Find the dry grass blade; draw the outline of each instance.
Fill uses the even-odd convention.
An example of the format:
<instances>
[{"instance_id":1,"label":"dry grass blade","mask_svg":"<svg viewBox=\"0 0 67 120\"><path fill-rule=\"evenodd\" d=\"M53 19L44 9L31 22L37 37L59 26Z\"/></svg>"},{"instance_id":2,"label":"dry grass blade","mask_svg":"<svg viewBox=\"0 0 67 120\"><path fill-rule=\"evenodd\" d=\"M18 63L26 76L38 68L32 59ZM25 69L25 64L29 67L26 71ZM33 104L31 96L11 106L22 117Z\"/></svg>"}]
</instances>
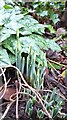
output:
<instances>
[{"instance_id":1,"label":"dry grass blade","mask_svg":"<svg viewBox=\"0 0 67 120\"><path fill-rule=\"evenodd\" d=\"M0 119L1 120L3 120L5 117L11 106L13 102L12 102L9 104L8 105L4 113Z\"/></svg>"}]
</instances>

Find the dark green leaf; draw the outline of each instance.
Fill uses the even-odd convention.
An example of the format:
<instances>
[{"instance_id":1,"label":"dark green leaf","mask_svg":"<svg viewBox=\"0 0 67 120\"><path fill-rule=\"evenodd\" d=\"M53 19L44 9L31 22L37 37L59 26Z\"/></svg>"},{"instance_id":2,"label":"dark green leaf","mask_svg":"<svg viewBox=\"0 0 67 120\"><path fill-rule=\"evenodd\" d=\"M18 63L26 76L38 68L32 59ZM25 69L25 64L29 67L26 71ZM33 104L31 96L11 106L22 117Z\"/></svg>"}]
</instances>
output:
<instances>
[{"instance_id":1,"label":"dark green leaf","mask_svg":"<svg viewBox=\"0 0 67 120\"><path fill-rule=\"evenodd\" d=\"M12 64L10 62L10 61L7 51L1 47L0 48L0 67L4 67L4 66Z\"/></svg>"}]
</instances>

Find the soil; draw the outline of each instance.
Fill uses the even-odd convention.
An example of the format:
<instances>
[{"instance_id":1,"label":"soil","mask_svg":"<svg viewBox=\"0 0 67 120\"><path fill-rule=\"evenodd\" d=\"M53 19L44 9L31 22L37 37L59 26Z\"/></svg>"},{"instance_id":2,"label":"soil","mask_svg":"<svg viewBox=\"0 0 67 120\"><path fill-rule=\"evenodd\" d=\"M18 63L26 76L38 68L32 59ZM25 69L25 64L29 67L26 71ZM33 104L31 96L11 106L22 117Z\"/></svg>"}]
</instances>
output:
<instances>
[{"instance_id":1,"label":"soil","mask_svg":"<svg viewBox=\"0 0 67 120\"><path fill-rule=\"evenodd\" d=\"M25 101L23 102L19 102L19 120L29 120L29 118L27 114L25 114L23 107L25 107L26 102ZM7 114L4 120L6 119L9 120L16 120L16 114L15 110L16 112L15 107L16 106L14 102L11 107L10 108L10 109ZM2 113L4 113L6 106L5 104L2 108ZM5 102L5 100L2 101Z\"/></svg>"},{"instance_id":2,"label":"soil","mask_svg":"<svg viewBox=\"0 0 67 120\"><path fill-rule=\"evenodd\" d=\"M26 104L26 100L21 100L23 101L19 101L19 110L18 108L19 112L19 120L49 120L46 116L45 119L39 119L37 118L36 107L39 108L37 107L41 107L39 104L38 106L36 102L36 105L34 107L33 112L30 118L27 113L25 113ZM16 120L16 110L15 106L16 108L16 103L13 103L8 112L5 118L3 119L6 120ZM3 114L5 110L7 105L3 105L2 108L2 112ZM3 103L7 102L7 101L3 99Z\"/></svg>"}]
</instances>

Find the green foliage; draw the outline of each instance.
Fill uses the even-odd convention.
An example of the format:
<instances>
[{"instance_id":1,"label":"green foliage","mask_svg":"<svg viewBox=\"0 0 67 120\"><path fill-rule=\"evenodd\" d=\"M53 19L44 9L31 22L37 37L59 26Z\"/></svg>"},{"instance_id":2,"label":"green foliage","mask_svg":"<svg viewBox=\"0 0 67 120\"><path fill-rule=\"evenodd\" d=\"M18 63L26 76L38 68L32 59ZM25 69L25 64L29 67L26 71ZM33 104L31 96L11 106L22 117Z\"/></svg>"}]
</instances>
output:
<instances>
[{"instance_id":1,"label":"green foliage","mask_svg":"<svg viewBox=\"0 0 67 120\"><path fill-rule=\"evenodd\" d=\"M43 113L42 109L38 109L37 112L37 117L40 119L44 118L44 111Z\"/></svg>"},{"instance_id":2,"label":"green foliage","mask_svg":"<svg viewBox=\"0 0 67 120\"><path fill-rule=\"evenodd\" d=\"M33 19L34 18L29 15L27 15L18 23L20 23L25 26L24 27L23 29L20 29L20 33L23 35L26 35L34 33L32 32L40 34L44 33L44 25L40 24L39 24L37 20Z\"/></svg>"},{"instance_id":3,"label":"green foliage","mask_svg":"<svg viewBox=\"0 0 67 120\"><path fill-rule=\"evenodd\" d=\"M24 57L23 56L22 63L22 72L24 75L24 69L27 69L26 70L26 78L27 82L33 86L34 88L39 89L42 87L43 89L43 85L44 75L45 74L44 71L47 65L47 61L46 60L45 55L41 50L41 55L39 56L35 50L34 52L31 46L29 49L29 51L27 57ZM26 58L26 62L25 64L25 58ZM25 66L26 63L26 67L27 68L23 67Z\"/></svg>"},{"instance_id":4,"label":"green foliage","mask_svg":"<svg viewBox=\"0 0 67 120\"><path fill-rule=\"evenodd\" d=\"M50 18L50 21L51 19L54 24L58 22L59 20L58 15L53 9L53 8L58 10L59 9L63 10L64 6L64 2L62 2L56 1L58 0L54 1L49 0L45 1L37 2L32 3L34 9L38 15L45 18L48 17ZM57 3L59 2L59 4Z\"/></svg>"},{"instance_id":5,"label":"green foliage","mask_svg":"<svg viewBox=\"0 0 67 120\"><path fill-rule=\"evenodd\" d=\"M27 48L26 49L25 52L29 47L29 45L32 45L32 48L37 51L38 54L40 52L41 54L41 49L46 50L50 49L49 48L53 50L54 52L55 50L59 52L60 50L61 52L61 49L58 44L54 43L56 42L50 39L45 39L41 36L39 35L33 34L27 37L26 36L24 37L20 37L20 41L22 45L23 43L23 48ZM39 49L40 47L40 51ZM26 43L27 43L27 44L26 45ZM27 47L25 47L25 46L26 46ZM23 49L23 50L24 50L25 49Z\"/></svg>"},{"instance_id":6,"label":"green foliage","mask_svg":"<svg viewBox=\"0 0 67 120\"><path fill-rule=\"evenodd\" d=\"M48 28L50 31L50 33L55 33L55 29L54 31L53 26L49 25L45 25L45 28Z\"/></svg>"},{"instance_id":7,"label":"green foliage","mask_svg":"<svg viewBox=\"0 0 67 120\"><path fill-rule=\"evenodd\" d=\"M56 116L60 113L58 112L61 111L61 107L63 103L62 99L58 96L56 94L56 88L54 88L50 97L50 100L49 98L49 94L48 94L44 96L43 95L43 100L46 105L47 110L50 110L53 118L58 117Z\"/></svg>"},{"instance_id":8,"label":"green foliage","mask_svg":"<svg viewBox=\"0 0 67 120\"><path fill-rule=\"evenodd\" d=\"M35 40L36 44L41 48L39 49L48 50L49 48L52 49L54 51L59 51L57 52L61 51L61 49L59 45L57 44L56 43L56 42L50 39L45 38L47 39L45 39L41 36L35 34L30 36Z\"/></svg>"},{"instance_id":9,"label":"green foliage","mask_svg":"<svg viewBox=\"0 0 67 120\"><path fill-rule=\"evenodd\" d=\"M51 63L51 64L52 65L48 64L48 67L51 68L51 65L56 69L58 70L61 69L62 65L61 64L59 65L55 63Z\"/></svg>"},{"instance_id":10,"label":"green foliage","mask_svg":"<svg viewBox=\"0 0 67 120\"><path fill-rule=\"evenodd\" d=\"M35 105L36 99L34 96L33 98L28 100L27 102L25 111L27 112L30 117L31 117L31 116L33 112L33 106Z\"/></svg>"},{"instance_id":11,"label":"green foliage","mask_svg":"<svg viewBox=\"0 0 67 120\"><path fill-rule=\"evenodd\" d=\"M46 109L50 111L53 118L54 120L56 118L59 113L60 110L61 112L61 109L63 102L61 98L57 95L56 94L56 88L54 88L52 92L50 97L49 98L49 93L48 93L42 97L42 99L44 103L45 105L46 103ZM34 106L36 102L35 96L34 98L33 96L33 98L28 100L26 106L26 111L30 117L31 117L31 116L33 112ZM45 112L40 108L38 108L36 112L37 112L37 117L40 119L44 118ZM35 102L33 102L34 100Z\"/></svg>"},{"instance_id":12,"label":"green foliage","mask_svg":"<svg viewBox=\"0 0 67 120\"><path fill-rule=\"evenodd\" d=\"M26 114L27 112L29 116L32 117L32 115L35 103L36 103L36 100L34 96L33 98L28 100L26 106L26 110L25 108ZM44 112L42 111L43 110L38 108L37 111L37 118L42 119L40 118L44 118Z\"/></svg>"},{"instance_id":13,"label":"green foliage","mask_svg":"<svg viewBox=\"0 0 67 120\"><path fill-rule=\"evenodd\" d=\"M7 53L10 59L11 63L13 63L15 61L16 57L15 55L16 51L16 33L17 29L19 29L19 33L20 35L18 39L19 39L18 46L20 46L21 52L28 53L29 49L29 45L32 45L32 49L35 50L38 55L39 58L41 53L42 52L41 49L46 50L50 48L53 50L60 51L61 51L60 47L52 40L47 39L47 40L42 37L42 35L44 32L45 27L46 27L51 31L49 32L54 33L54 29L49 25L45 26L41 24L39 24L37 20L36 20L32 17L29 15L25 15L29 12L24 10L20 7L18 6L12 7L14 6L5 4L0 10L0 19L1 17L0 22L0 44L3 45L4 48L10 51L9 54ZM37 4L37 5L42 7L43 3L41 2L42 3ZM37 34L34 34L35 33ZM37 35L38 34L40 35Z\"/></svg>"},{"instance_id":14,"label":"green foliage","mask_svg":"<svg viewBox=\"0 0 67 120\"><path fill-rule=\"evenodd\" d=\"M53 22L55 24L59 21L58 14L54 13L54 11L53 10L49 10L49 16L50 18Z\"/></svg>"},{"instance_id":15,"label":"green foliage","mask_svg":"<svg viewBox=\"0 0 67 120\"><path fill-rule=\"evenodd\" d=\"M40 89L41 87L43 88L44 72L44 71L47 66L46 54L42 51L48 50L49 48L53 50L54 51L61 51L61 49L59 45L53 40L44 38L43 35L45 28L47 28L49 29L51 33L55 33L55 31L51 25L45 25L41 24L30 15L28 15L28 7L27 9L18 5L19 6L15 5L16 6L5 4L0 10L0 43L3 47L5 50L8 56L10 62L13 64L16 62L16 66L20 69L23 74L25 74L24 71L25 73L24 69L26 69L26 77L27 82L31 84L34 88ZM52 4L45 2L39 2L35 3L36 2L32 3L33 8L36 9L36 12L39 13L45 12L45 16L47 16L53 5L53 2ZM19 30L18 36L17 34L17 30ZM5 61L7 61L7 59L5 56ZM50 10L48 9L49 7L50 5ZM27 57L25 54L28 54ZM42 10L40 9L41 7L42 9ZM53 13L52 13L53 15L55 14ZM1 65L3 63L2 61ZM46 10L46 12L44 11ZM23 55L24 52L24 56ZM40 10L42 11L39 11ZM25 67L26 65L26 68Z\"/></svg>"},{"instance_id":16,"label":"green foliage","mask_svg":"<svg viewBox=\"0 0 67 120\"><path fill-rule=\"evenodd\" d=\"M50 32L51 33L55 33L55 31L52 25L48 24L44 25L45 24L41 24L30 15L29 14L30 9L23 6L24 4L21 6L21 1L17 0L20 2L18 4L16 1L16 4L12 2L12 0L6 2L10 3L11 4L7 4L2 0L0 1L2 1L0 5L0 66L3 67L6 65L12 64L16 63L16 66L21 70L22 74L25 74L26 79L29 84L38 90L40 90L40 88L43 88L43 83L45 72L44 73L46 66L47 68L47 61L45 51L49 49L49 48L53 50L54 51L60 52L61 50L60 46L52 39L48 39L43 37L44 32L45 28L48 28ZM58 9L58 8L63 10L63 6L64 2L57 4L57 1L53 2L50 0L47 1L42 2L32 2L31 4L36 14L37 12L38 17L43 17L44 19L49 18L50 22L51 20L54 25L58 20L59 22L58 15L53 9L54 8ZM46 109L49 110L53 118L55 118L59 113L60 110L61 112L62 100L56 94L56 89L55 87L50 97L48 93L46 94L48 95L43 96L42 99L44 103L45 105L46 103ZM28 100L26 106L26 111L30 117L32 115L34 106L36 101L35 97L32 97L34 98ZM37 112L37 116L39 119L43 118L45 113L44 113L42 109L38 109ZM66 51L66 46L64 48Z\"/></svg>"},{"instance_id":17,"label":"green foliage","mask_svg":"<svg viewBox=\"0 0 67 120\"><path fill-rule=\"evenodd\" d=\"M0 45L0 67L5 67L5 66L10 64L9 56L8 55L6 49L3 49Z\"/></svg>"}]
</instances>

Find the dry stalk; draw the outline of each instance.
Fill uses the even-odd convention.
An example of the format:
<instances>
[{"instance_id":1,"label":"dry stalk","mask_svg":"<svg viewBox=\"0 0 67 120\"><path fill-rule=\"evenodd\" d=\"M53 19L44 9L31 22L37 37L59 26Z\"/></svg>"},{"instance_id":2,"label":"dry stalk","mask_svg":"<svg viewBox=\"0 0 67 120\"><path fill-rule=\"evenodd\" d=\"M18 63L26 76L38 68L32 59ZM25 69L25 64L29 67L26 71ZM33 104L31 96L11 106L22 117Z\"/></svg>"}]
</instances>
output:
<instances>
[{"instance_id":1,"label":"dry stalk","mask_svg":"<svg viewBox=\"0 0 67 120\"><path fill-rule=\"evenodd\" d=\"M0 97L1 100L5 94L7 88L7 84L6 77L2 68L0 68L2 72L2 76L3 74L5 84L4 85L4 91L2 95Z\"/></svg>"},{"instance_id":2,"label":"dry stalk","mask_svg":"<svg viewBox=\"0 0 67 120\"><path fill-rule=\"evenodd\" d=\"M12 65L9 65L4 67L7 68L11 67L17 70L21 78L24 83L35 95L38 99L42 106L45 113L48 117L50 119L52 119L52 117L48 111L47 110L44 104L43 103L39 93L33 88L29 85L28 84L25 80L22 74L18 68ZM20 80L19 82L20 84L20 89L22 85ZM1 67L1 69L2 69L2 68ZM14 101L13 100L13 102L14 102Z\"/></svg>"},{"instance_id":3,"label":"dry stalk","mask_svg":"<svg viewBox=\"0 0 67 120\"><path fill-rule=\"evenodd\" d=\"M16 83L16 119L20 118L19 117L18 112L18 98L19 100L18 95L18 81L14 82Z\"/></svg>"},{"instance_id":4,"label":"dry stalk","mask_svg":"<svg viewBox=\"0 0 67 120\"><path fill-rule=\"evenodd\" d=\"M9 102L5 102L1 104L0 103L0 107L4 105L11 103Z\"/></svg>"},{"instance_id":5,"label":"dry stalk","mask_svg":"<svg viewBox=\"0 0 67 120\"><path fill-rule=\"evenodd\" d=\"M22 94L30 96L32 99L33 97L34 96L28 93L22 92L18 92L18 96L19 94L24 95ZM16 100L17 99L12 99L14 95L15 96L17 93L15 93L10 96L10 100L11 102L15 102ZM39 103L39 101L37 99L36 101ZM19 96L18 99L19 101ZM21 99L21 101L22 101L22 100ZM23 101L24 101L24 100L23 99Z\"/></svg>"},{"instance_id":6,"label":"dry stalk","mask_svg":"<svg viewBox=\"0 0 67 120\"><path fill-rule=\"evenodd\" d=\"M3 71L5 74L6 69L4 69ZM3 73L1 73L0 75L1 77Z\"/></svg>"},{"instance_id":7,"label":"dry stalk","mask_svg":"<svg viewBox=\"0 0 67 120\"><path fill-rule=\"evenodd\" d=\"M62 64L62 63L57 62L47 58L47 60L53 63L61 66L61 65L65 67L66 69L67 65Z\"/></svg>"},{"instance_id":8,"label":"dry stalk","mask_svg":"<svg viewBox=\"0 0 67 120\"><path fill-rule=\"evenodd\" d=\"M10 104L9 103L4 113L0 119L1 120L3 120L5 117L10 108L13 103L12 101Z\"/></svg>"},{"instance_id":9,"label":"dry stalk","mask_svg":"<svg viewBox=\"0 0 67 120\"><path fill-rule=\"evenodd\" d=\"M11 65L11 67L12 67L17 70L21 78L27 87L35 94L42 106L45 113L47 114L48 118L52 119L52 116L50 114L47 110L41 99L38 94L36 90L29 85L28 84L25 80L22 74L18 68L14 66Z\"/></svg>"},{"instance_id":10,"label":"dry stalk","mask_svg":"<svg viewBox=\"0 0 67 120\"><path fill-rule=\"evenodd\" d=\"M4 84L0 87L0 91L4 88L5 84ZM7 84L8 86L8 82L9 83L11 79L8 79Z\"/></svg>"},{"instance_id":11,"label":"dry stalk","mask_svg":"<svg viewBox=\"0 0 67 120\"><path fill-rule=\"evenodd\" d=\"M48 59L47 61L50 65L56 72L56 73L60 74L51 63L51 61L50 63Z\"/></svg>"}]
</instances>

